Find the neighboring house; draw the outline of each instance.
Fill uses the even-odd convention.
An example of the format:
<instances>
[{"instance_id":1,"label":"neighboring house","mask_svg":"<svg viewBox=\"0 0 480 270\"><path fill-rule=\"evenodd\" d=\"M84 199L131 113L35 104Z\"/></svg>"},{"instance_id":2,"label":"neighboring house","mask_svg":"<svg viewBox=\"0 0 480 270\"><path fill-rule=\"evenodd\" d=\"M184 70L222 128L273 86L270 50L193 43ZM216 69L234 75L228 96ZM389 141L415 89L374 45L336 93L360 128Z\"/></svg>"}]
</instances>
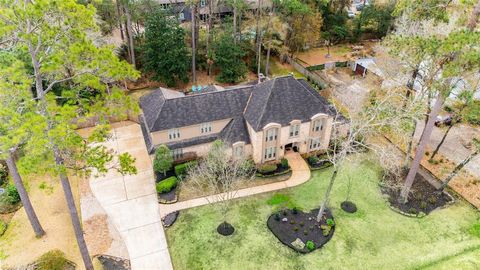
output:
<instances>
[{"instance_id":1,"label":"neighboring house","mask_svg":"<svg viewBox=\"0 0 480 270\"><path fill-rule=\"evenodd\" d=\"M187 1L183 0L158 0L158 1L163 9L172 9L178 14L181 21L191 21L191 10L190 6ZM212 1L212 13L222 16L233 13L233 9L224 1ZM205 19L205 16L209 13L207 0L199 0L198 5L198 10L201 20ZM256 9L258 6L258 0L248 0L245 2L249 5L249 9ZM270 0L263 0L261 3L262 7L271 7L272 3Z\"/></svg>"},{"instance_id":2,"label":"neighboring house","mask_svg":"<svg viewBox=\"0 0 480 270\"><path fill-rule=\"evenodd\" d=\"M251 155L256 163L278 160L283 157L286 150L294 149L301 153L307 153L313 151L326 150L329 144L333 124L339 123L345 119L321 96L303 79L296 80L292 75L273 79L254 85L239 86L211 92L183 96L171 96L170 90L160 89L142 97L139 102L144 114L140 117L145 139L150 152L158 145L165 144L171 149L177 160L187 153L193 152L200 156L205 155L208 151L212 142L217 139L221 139L230 146L234 156Z\"/></svg>"}]
</instances>

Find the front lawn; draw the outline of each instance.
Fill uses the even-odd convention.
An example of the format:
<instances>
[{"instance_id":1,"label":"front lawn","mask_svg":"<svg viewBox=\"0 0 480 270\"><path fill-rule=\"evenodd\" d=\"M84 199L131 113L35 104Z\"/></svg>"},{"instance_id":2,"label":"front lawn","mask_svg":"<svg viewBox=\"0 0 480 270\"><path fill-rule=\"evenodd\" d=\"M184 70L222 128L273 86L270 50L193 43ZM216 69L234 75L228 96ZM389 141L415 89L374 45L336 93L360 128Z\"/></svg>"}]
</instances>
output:
<instances>
[{"instance_id":1,"label":"front lawn","mask_svg":"<svg viewBox=\"0 0 480 270\"><path fill-rule=\"evenodd\" d=\"M233 207L228 221L235 227L235 234L226 238L217 233L216 229L221 220L220 215L214 206L207 206L182 211L176 223L166 231L170 252L175 269L449 269L453 266L457 269L480 269L480 238L472 235L469 231L473 224L480 222L480 213L462 200L447 208L436 211L421 219L405 217L390 210L382 197L378 185L380 174L377 166L363 155L357 157L357 163L345 167L340 173L334 188L331 203L336 225L334 237L321 249L305 255L297 253L279 242L266 226L266 221L274 209L267 202L274 193L269 193L241 199ZM311 173L313 178L303 185L278 192L287 195L300 207L307 211L317 207L324 193L332 168ZM356 203L359 210L354 214L347 214L340 209L340 204L345 198L347 186L347 174L351 177L353 184L351 200Z\"/></svg>"}]
</instances>

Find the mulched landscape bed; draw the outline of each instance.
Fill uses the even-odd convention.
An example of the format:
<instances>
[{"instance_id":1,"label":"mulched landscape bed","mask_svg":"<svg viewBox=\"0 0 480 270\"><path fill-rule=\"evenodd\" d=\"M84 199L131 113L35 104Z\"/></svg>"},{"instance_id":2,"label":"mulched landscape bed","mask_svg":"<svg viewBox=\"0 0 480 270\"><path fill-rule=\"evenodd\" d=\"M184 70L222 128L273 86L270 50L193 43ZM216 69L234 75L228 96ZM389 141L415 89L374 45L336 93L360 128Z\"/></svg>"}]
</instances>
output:
<instances>
[{"instance_id":1,"label":"mulched landscape bed","mask_svg":"<svg viewBox=\"0 0 480 270\"><path fill-rule=\"evenodd\" d=\"M157 196L159 203L165 204L169 204L174 203L178 201L177 188L177 186L170 191L165 193L158 193Z\"/></svg>"},{"instance_id":2,"label":"mulched landscape bed","mask_svg":"<svg viewBox=\"0 0 480 270\"><path fill-rule=\"evenodd\" d=\"M322 169L327 168L333 165L329 160L322 160L322 159L315 163L310 162L307 158L307 162L311 170L318 170Z\"/></svg>"},{"instance_id":3,"label":"mulched landscape bed","mask_svg":"<svg viewBox=\"0 0 480 270\"><path fill-rule=\"evenodd\" d=\"M172 169L168 171L165 174L165 175L162 173L155 172L155 178L157 183L161 181L162 180L166 179L173 176L176 176L174 170Z\"/></svg>"},{"instance_id":4,"label":"mulched landscape bed","mask_svg":"<svg viewBox=\"0 0 480 270\"><path fill-rule=\"evenodd\" d=\"M177 211L167 214L163 219L162 217L162 222L164 226L165 227L169 227L173 225L177 219L179 214L179 211Z\"/></svg>"},{"instance_id":5,"label":"mulched landscape bed","mask_svg":"<svg viewBox=\"0 0 480 270\"><path fill-rule=\"evenodd\" d=\"M217 228L217 232L222 235L224 236L228 236L233 234L235 230L233 226L230 224L226 222L222 222Z\"/></svg>"},{"instance_id":6,"label":"mulched landscape bed","mask_svg":"<svg viewBox=\"0 0 480 270\"><path fill-rule=\"evenodd\" d=\"M394 179L394 176L387 176L386 179L387 183L402 183L400 184L382 184L381 189L382 193L388 197L388 201L393 209L402 214L409 216L416 216L418 217L427 215L436 209L444 207L454 201L452 196L444 191L443 192L437 189L431 184L419 173L417 173L409 195L408 202L404 204L399 201L401 191L405 177L401 177L401 179ZM396 188L391 188L390 186L394 186Z\"/></svg>"},{"instance_id":7,"label":"mulched landscape bed","mask_svg":"<svg viewBox=\"0 0 480 270\"><path fill-rule=\"evenodd\" d=\"M307 213L299 210L288 209L284 209L276 213L272 214L267 221L267 225L271 232L285 245L301 253L308 253L323 246L333 237L335 226L327 226L327 219L331 219L332 222L334 222L331 212L327 209L320 223L315 220L318 213L319 209L315 209ZM307 249L307 241L312 241L314 245L313 249ZM330 227L329 231L327 235L324 235L322 228Z\"/></svg>"},{"instance_id":8,"label":"mulched landscape bed","mask_svg":"<svg viewBox=\"0 0 480 270\"><path fill-rule=\"evenodd\" d=\"M275 171L270 172L266 173L262 173L258 172L256 174L257 177L272 177L281 175L286 174L290 172L291 172L291 170L290 166L286 167L281 166L279 165Z\"/></svg>"},{"instance_id":9,"label":"mulched landscape bed","mask_svg":"<svg viewBox=\"0 0 480 270\"><path fill-rule=\"evenodd\" d=\"M341 203L341 209L348 213L355 213L357 211L357 207L356 207L355 203L354 203L350 201L345 201Z\"/></svg>"},{"instance_id":10,"label":"mulched landscape bed","mask_svg":"<svg viewBox=\"0 0 480 270\"><path fill-rule=\"evenodd\" d=\"M106 255L99 255L98 258L102 265L104 270L129 270L131 269L130 262L129 260L112 256Z\"/></svg>"}]
</instances>

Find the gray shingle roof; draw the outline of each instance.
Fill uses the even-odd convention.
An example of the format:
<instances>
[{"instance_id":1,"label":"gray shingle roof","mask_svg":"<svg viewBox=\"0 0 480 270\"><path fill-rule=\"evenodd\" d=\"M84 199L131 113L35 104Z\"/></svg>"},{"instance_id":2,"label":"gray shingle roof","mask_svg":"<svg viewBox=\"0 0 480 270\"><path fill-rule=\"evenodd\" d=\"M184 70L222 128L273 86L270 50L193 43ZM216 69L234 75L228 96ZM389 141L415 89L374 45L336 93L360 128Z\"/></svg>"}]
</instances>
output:
<instances>
[{"instance_id":1,"label":"gray shingle roof","mask_svg":"<svg viewBox=\"0 0 480 270\"><path fill-rule=\"evenodd\" d=\"M337 111L304 80L298 80L291 76L287 76L273 79L256 85L250 85L175 98L165 98L161 91L155 91L140 98L140 104L145 116L146 124L151 132L192 125L224 119L232 119L221 132L213 134L167 144L172 149L185 147L212 141L216 139L221 139L230 144L239 141L244 141L248 144L250 140L246 124L247 121L257 132L267 124L273 122L286 126L293 120L309 121L312 116L319 113L324 113L334 116Z\"/></svg>"},{"instance_id":2,"label":"gray shingle roof","mask_svg":"<svg viewBox=\"0 0 480 270\"><path fill-rule=\"evenodd\" d=\"M150 94L143 96L140 100L140 105L145 114L149 114L149 117L146 116L146 120L151 132L192 125L224 119L233 118L237 116L241 116L248 100L252 89L251 87L244 87L235 89L210 92L169 99L159 99L156 91Z\"/></svg>"},{"instance_id":3,"label":"gray shingle roof","mask_svg":"<svg viewBox=\"0 0 480 270\"><path fill-rule=\"evenodd\" d=\"M274 79L254 86L250 102L247 106L245 113L245 118L255 131L259 131L266 125L273 122L281 124L283 126L289 125L292 120L300 120L303 122L309 121L311 117L319 113L325 113L329 115L334 116L336 112L330 104L313 89L291 76L287 76Z\"/></svg>"}]
</instances>

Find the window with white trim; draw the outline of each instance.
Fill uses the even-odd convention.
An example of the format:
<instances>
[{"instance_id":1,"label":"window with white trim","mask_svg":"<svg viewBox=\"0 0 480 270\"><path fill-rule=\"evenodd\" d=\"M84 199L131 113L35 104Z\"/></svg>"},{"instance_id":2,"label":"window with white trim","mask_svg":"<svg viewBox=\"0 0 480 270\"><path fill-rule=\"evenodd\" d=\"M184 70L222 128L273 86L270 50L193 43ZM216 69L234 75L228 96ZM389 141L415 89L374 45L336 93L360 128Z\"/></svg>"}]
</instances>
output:
<instances>
[{"instance_id":1,"label":"window with white trim","mask_svg":"<svg viewBox=\"0 0 480 270\"><path fill-rule=\"evenodd\" d=\"M300 128L300 124L293 124L290 126L289 137L297 137L299 134Z\"/></svg>"},{"instance_id":2,"label":"window with white trim","mask_svg":"<svg viewBox=\"0 0 480 270\"><path fill-rule=\"evenodd\" d=\"M266 134L265 141L275 141L277 138L278 133L277 130L279 129L275 128L274 128L267 130Z\"/></svg>"},{"instance_id":3,"label":"window with white trim","mask_svg":"<svg viewBox=\"0 0 480 270\"><path fill-rule=\"evenodd\" d=\"M313 126L312 131L316 132L324 130L323 129L323 120L316 120L313 122Z\"/></svg>"},{"instance_id":4,"label":"window with white trim","mask_svg":"<svg viewBox=\"0 0 480 270\"><path fill-rule=\"evenodd\" d=\"M204 133L208 133L212 132L212 127L211 123L203 123L200 125L200 129L202 134Z\"/></svg>"},{"instance_id":5,"label":"window with white trim","mask_svg":"<svg viewBox=\"0 0 480 270\"><path fill-rule=\"evenodd\" d=\"M205 0L201 0L200 2L200 6L203 7L206 5L206 1Z\"/></svg>"},{"instance_id":6,"label":"window with white trim","mask_svg":"<svg viewBox=\"0 0 480 270\"><path fill-rule=\"evenodd\" d=\"M182 11L179 15L179 19L181 20L185 20L185 16L183 12Z\"/></svg>"},{"instance_id":7,"label":"window with white trim","mask_svg":"<svg viewBox=\"0 0 480 270\"><path fill-rule=\"evenodd\" d=\"M170 129L168 132L168 136L169 140L179 139L180 137L180 133L179 129Z\"/></svg>"},{"instance_id":8,"label":"window with white trim","mask_svg":"<svg viewBox=\"0 0 480 270\"><path fill-rule=\"evenodd\" d=\"M233 150L234 157L241 158L239 157L243 157L244 153L244 145L242 144L235 146Z\"/></svg>"},{"instance_id":9,"label":"window with white trim","mask_svg":"<svg viewBox=\"0 0 480 270\"><path fill-rule=\"evenodd\" d=\"M312 138L310 141L309 149L312 150L316 149L320 147L320 138Z\"/></svg>"},{"instance_id":10,"label":"window with white trim","mask_svg":"<svg viewBox=\"0 0 480 270\"><path fill-rule=\"evenodd\" d=\"M176 160L181 159L183 156L183 149L181 148L177 148L179 149L174 149L170 152L172 152L173 159Z\"/></svg>"},{"instance_id":11,"label":"window with white trim","mask_svg":"<svg viewBox=\"0 0 480 270\"><path fill-rule=\"evenodd\" d=\"M266 160L275 159L276 155L276 147L268 147L265 149L265 153L264 158Z\"/></svg>"}]
</instances>

